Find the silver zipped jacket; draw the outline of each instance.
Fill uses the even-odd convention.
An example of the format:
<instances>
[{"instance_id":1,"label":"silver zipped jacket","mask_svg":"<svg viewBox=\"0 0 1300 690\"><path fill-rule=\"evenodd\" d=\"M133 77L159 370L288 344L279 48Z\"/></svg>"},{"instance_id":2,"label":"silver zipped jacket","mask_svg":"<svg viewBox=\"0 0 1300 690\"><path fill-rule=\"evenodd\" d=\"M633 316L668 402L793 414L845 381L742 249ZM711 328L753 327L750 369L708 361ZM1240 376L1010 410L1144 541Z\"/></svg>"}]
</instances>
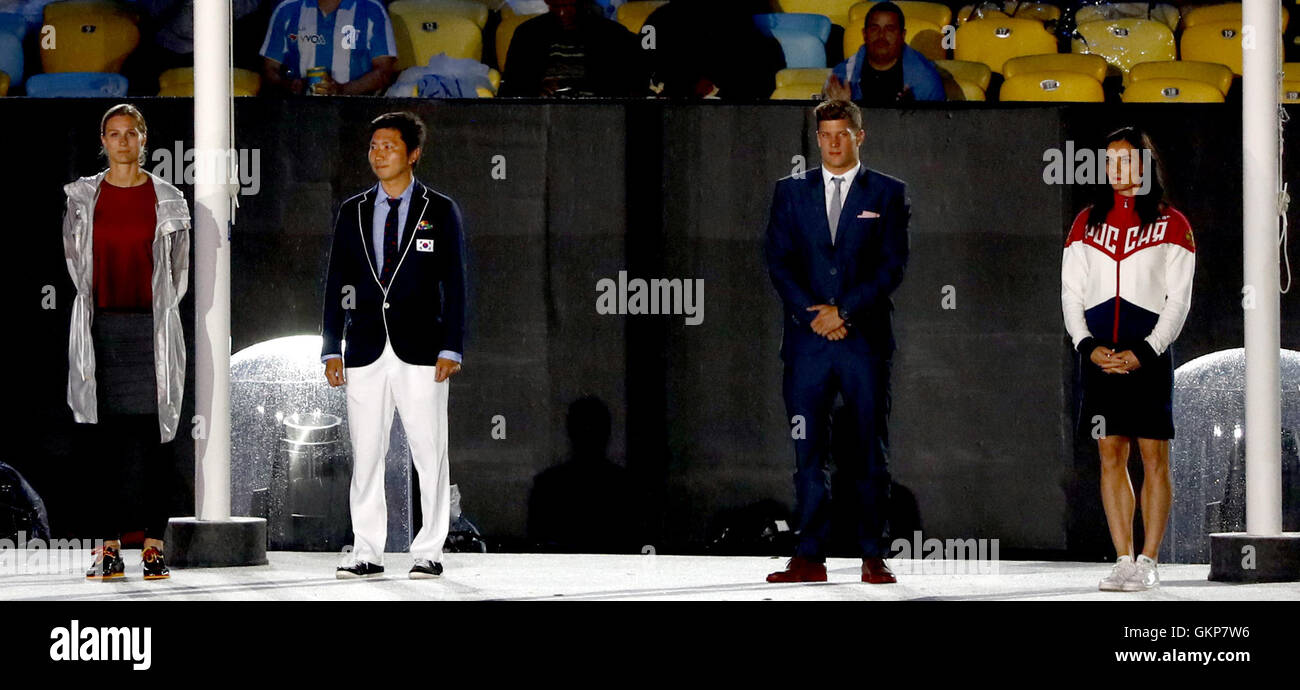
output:
<instances>
[{"instance_id":1,"label":"silver zipped jacket","mask_svg":"<svg viewBox=\"0 0 1300 690\"><path fill-rule=\"evenodd\" d=\"M160 442L172 441L177 432L185 380L186 352L183 329L178 307L187 289L191 223L188 205L178 189L158 176L149 173L156 197L156 224L152 246L152 299L154 356ZM63 224L64 253L69 272L77 292L72 309L68 347L69 363L67 401L78 423L98 423L94 351L90 327L94 313L93 275L93 218L104 171L94 176L81 178L64 186L67 201Z\"/></svg>"}]
</instances>

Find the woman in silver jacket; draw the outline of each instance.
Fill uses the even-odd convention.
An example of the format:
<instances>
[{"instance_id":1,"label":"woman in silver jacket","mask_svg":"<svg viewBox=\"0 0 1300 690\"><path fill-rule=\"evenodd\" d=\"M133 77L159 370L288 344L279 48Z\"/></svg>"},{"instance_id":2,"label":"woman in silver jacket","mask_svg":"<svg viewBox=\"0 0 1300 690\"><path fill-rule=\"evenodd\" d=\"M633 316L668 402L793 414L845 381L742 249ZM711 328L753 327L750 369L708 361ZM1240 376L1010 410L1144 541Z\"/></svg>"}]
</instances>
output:
<instances>
[{"instance_id":1,"label":"woman in silver jacket","mask_svg":"<svg viewBox=\"0 0 1300 690\"><path fill-rule=\"evenodd\" d=\"M141 112L127 103L110 107L101 120L101 142L109 169L64 185L67 202L63 223L64 255L77 293L72 309L68 347L69 365L67 400L77 422L93 425L95 464L100 471L104 527L109 536L86 577L106 580L124 577L119 540L131 516L122 512L138 506L145 524L143 562L146 581L170 576L162 554L173 468L172 448L178 429L185 377L186 350L178 306L188 287L190 214L185 199L173 185L143 169L147 128ZM137 467L143 474L143 495L126 501L126 479Z\"/></svg>"}]
</instances>

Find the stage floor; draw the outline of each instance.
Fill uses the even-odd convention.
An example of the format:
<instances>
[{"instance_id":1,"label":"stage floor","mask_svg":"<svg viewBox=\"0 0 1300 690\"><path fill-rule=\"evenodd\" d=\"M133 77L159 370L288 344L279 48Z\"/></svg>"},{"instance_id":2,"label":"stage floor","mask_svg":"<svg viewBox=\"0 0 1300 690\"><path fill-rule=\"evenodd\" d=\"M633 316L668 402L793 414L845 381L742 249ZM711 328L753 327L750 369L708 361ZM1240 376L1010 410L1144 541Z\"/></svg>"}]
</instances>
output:
<instances>
[{"instance_id":1,"label":"stage floor","mask_svg":"<svg viewBox=\"0 0 1300 690\"><path fill-rule=\"evenodd\" d=\"M177 570L169 580L146 582L141 579L139 550L123 551L128 573L124 581L85 581L80 568L45 575L23 566L0 570L0 600L174 600L313 601L400 600L593 601L670 600L704 601L1089 600L1197 601L1208 600L1300 600L1300 583L1236 585L1207 582L1209 565L1161 564L1162 587L1142 593L1110 593L1097 591L1097 582L1109 571L1106 563L1019 561L986 562L891 560L900 582L890 585L861 584L858 559L828 560L829 582L775 586L764 581L766 573L782 568L785 559L756 557L561 555L513 554L447 554L443 578L431 580L408 580L410 557L406 554L387 554L387 572L382 579L343 581L333 577L339 555L327 553L269 552L269 565L255 567Z\"/></svg>"}]
</instances>

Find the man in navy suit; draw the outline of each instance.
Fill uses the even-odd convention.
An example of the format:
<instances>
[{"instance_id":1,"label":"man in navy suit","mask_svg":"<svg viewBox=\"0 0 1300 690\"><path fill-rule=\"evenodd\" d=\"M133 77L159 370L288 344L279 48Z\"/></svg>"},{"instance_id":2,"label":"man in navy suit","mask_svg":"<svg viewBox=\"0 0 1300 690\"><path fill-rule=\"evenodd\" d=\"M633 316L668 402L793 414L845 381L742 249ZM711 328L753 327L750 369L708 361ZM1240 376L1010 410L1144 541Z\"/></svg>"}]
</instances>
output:
<instances>
[{"instance_id":1,"label":"man in navy suit","mask_svg":"<svg viewBox=\"0 0 1300 690\"><path fill-rule=\"evenodd\" d=\"M370 123L369 163L379 183L342 203L337 220L327 276L322 325L322 357L328 382L334 387L347 384L348 421L354 456L350 503L354 534L352 563L339 567L335 575L342 579L381 576L387 523L384 483L384 461L395 410L399 410L419 479L423 524L409 547L415 562L409 574L412 579L433 578L442 574L441 553L449 528L447 410L449 378L461 369L466 297L462 216L454 201L417 181L412 173L425 139L425 125L412 113L400 112L384 114Z\"/></svg>"},{"instance_id":2,"label":"man in navy suit","mask_svg":"<svg viewBox=\"0 0 1300 690\"><path fill-rule=\"evenodd\" d=\"M861 166L858 150L864 139L861 111L849 101L829 100L816 107L817 137L823 167L779 180L775 189L765 247L770 276L784 304L782 355L784 366L783 390L796 450L795 478L799 532L796 553L784 570L767 576L768 582L810 582L827 580L824 549L830 525L830 412L837 392L842 395L856 431L859 457L837 459L841 471L850 475L859 506L857 537L863 558L862 581L876 584L896 581L884 559L889 554L886 538L890 479L887 464L887 429L890 359L894 350L891 294L901 282L909 253L908 224L911 212L904 182Z\"/></svg>"}]
</instances>

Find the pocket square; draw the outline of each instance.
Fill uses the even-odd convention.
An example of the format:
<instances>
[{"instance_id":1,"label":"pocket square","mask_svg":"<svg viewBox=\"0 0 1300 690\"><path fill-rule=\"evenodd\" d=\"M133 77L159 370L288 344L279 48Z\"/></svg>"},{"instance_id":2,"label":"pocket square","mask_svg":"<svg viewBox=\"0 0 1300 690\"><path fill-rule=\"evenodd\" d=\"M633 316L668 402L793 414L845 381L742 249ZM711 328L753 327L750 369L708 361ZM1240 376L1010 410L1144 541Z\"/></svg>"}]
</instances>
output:
<instances>
[{"instance_id":1,"label":"pocket square","mask_svg":"<svg viewBox=\"0 0 1300 690\"><path fill-rule=\"evenodd\" d=\"M879 214L875 212L871 211L862 211L856 218L863 219L878 218Z\"/></svg>"}]
</instances>

